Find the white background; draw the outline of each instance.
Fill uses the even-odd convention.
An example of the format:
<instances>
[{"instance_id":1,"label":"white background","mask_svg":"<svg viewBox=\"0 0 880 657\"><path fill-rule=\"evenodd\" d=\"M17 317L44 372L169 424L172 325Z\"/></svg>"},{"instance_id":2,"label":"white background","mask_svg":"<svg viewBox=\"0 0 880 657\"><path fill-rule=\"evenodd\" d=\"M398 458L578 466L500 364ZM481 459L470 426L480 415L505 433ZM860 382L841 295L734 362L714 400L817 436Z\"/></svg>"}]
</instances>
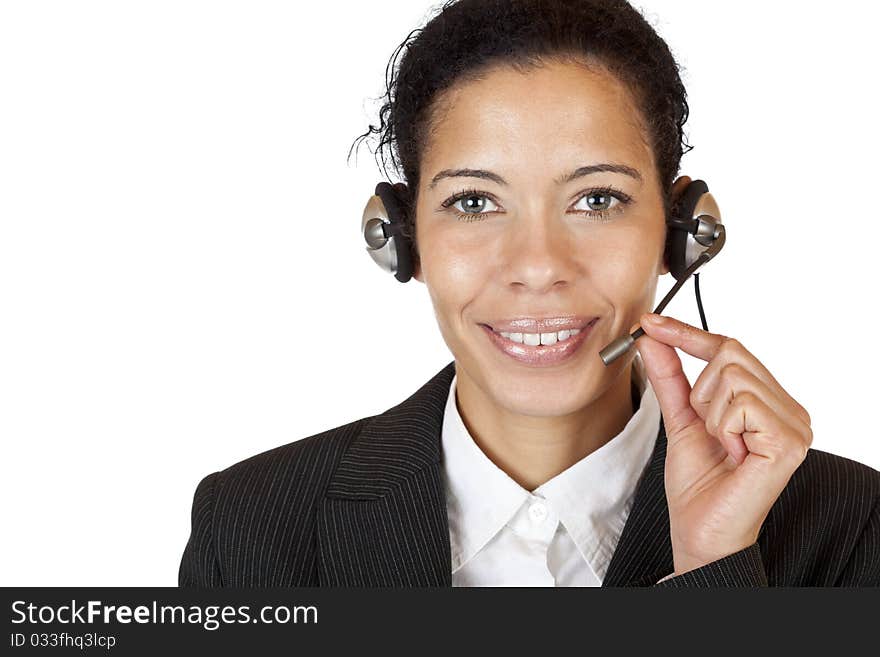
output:
<instances>
[{"instance_id":1,"label":"white background","mask_svg":"<svg viewBox=\"0 0 880 657\"><path fill-rule=\"evenodd\" d=\"M262 451L386 409L405 399L453 358L440 337L426 289L416 281L403 286L377 268L363 250L359 227L363 206L381 174L366 144L348 166L345 159L353 139L376 121L388 58L411 29L421 26L434 4L412 0L330 3L237 1L37 2L0 3L0 489L3 535L0 545L0 585L175 585L180 557L188 536L192 496L200 477ZM873 346L879 231L876 204L878 9L862 1L814 2L716 2L658 0L638 2L683 65L692 114L685 130L695 149L684 158L682 172L708 181L728 227L727 247L700 278L709 330L737 337L813 416L814 446L880 468L875 391L878 356ZM667 308L667 313L699 326L692 280ZM692 383L704 364L682 353ZM658 301L672 285L668 275L661 280Z\"/></svg>"}]
</instances>

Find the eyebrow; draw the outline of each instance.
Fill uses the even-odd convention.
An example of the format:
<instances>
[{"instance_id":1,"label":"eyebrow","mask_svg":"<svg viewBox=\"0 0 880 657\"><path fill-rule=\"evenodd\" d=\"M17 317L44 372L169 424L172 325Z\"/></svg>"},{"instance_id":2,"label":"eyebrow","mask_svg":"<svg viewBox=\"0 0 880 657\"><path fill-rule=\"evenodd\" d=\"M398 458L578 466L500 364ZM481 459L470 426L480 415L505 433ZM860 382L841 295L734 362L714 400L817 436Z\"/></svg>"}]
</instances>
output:
<instances>
[{"instance_id":1,"label":"eyebrow","mask_svg":"<svg viewBox=\"0 0 880 657\"><path fill-rule=\"evenodd\" d=\"M562 177L553 180L558 185L564 184L579 178L596 173L605 172L617 173L629 176L642 183L644 176L636 169L627 165L610 163L600 163L581 167ZM429 185L429 189L433 189L442 178L464 177L478 178L490 180L506 187L507 182L499 175L490 171L478 169L460 168L462 169L445 169L434 176Z\"/></svg>"}]
</instances>

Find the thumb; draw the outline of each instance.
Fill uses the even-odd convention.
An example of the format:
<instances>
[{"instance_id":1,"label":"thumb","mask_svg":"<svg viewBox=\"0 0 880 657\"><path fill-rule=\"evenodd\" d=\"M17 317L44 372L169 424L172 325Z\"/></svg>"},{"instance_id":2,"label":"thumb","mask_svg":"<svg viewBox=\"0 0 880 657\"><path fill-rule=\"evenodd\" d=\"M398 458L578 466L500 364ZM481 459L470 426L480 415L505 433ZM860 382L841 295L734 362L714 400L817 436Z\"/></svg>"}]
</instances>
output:
<instances>
[{"instance_id":1,"label":"thumb","mask_svg":"<svg viewBox=\"0 0 880 657\"><path fill-rule=\"evenodd\" d=\"M674 347L655 340L646 334L637 339L636 346L644 364L647 376L658 400L667 434L673 436L681 432L700 418L690 404L691 386L683 370L681 360Z\"/></svg>"}]
</instances>

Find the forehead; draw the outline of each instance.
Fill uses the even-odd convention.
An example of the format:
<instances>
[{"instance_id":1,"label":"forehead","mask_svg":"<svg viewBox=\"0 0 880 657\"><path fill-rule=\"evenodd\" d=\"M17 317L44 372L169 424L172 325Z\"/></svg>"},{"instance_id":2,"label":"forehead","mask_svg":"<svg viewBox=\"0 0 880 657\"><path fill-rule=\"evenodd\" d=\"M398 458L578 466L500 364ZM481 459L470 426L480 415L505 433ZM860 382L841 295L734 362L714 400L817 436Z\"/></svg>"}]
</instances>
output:
<instances>
[{"instance_id":1,"label":"forehead","mask_svg":"<svg viewBox=\"0 0 880 657\"><path fill-rule=\"evenodd\" d=\"M588 67L575 63L549 62L542 66L523 72L506 65L493 68L476 79L458 83L439 98L433 120L431 134L422 157L423 180L429 180L435 170L457 165L478 165L505 171L513 179L518 172L533 177L538 170L550 178L588 161L619 162L638 167L646 177L651 175L651 153L639 112L629 91L618 79L600 67Z\"/></svg>"}]
</instances>

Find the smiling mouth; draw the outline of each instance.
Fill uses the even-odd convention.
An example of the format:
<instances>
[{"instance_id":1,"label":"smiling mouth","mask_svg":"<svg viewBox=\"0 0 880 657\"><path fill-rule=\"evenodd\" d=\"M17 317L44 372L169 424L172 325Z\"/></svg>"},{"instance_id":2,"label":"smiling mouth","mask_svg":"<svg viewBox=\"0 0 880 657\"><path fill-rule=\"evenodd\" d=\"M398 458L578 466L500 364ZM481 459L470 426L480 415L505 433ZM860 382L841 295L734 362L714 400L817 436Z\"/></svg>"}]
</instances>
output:
<instances>
[{"instance_id":1,"label":"smiling mouth","mask_svg":"<svg viewBox=\"0 0 880 657\"><path fill-rule=\"evenodd\" d=\"M504 328L526 324L531 327L538 326L545 329L550 327L551 323L562 324L566 327L553 331L518 331L498 330L486 324L480 324L482 331L488 336L499 352L522 364L534 367L546 367L563 364L575 356L592 333L592 329L599 319L597 316L590 321L570 318L550 321L529 319L510 320L504 322Z\"/></svg>"},{"instance_id":2,"label":"smiling mouth","mask_svg":"<svg viewBox=\"0 0 880 657\"><path fill-rule=\"evenodd\" d=\"M493 332L514 343L535 347L540 346L551 346L570 339L580 333L582 329L574 329L543 333L529 333L496 331L493 328Z\"/></svg>"},{"instance_id":3,"label":"smiling mouth","mask_svg":"<svg viewBox=\"0 0 880 657\"><path fill-rule=\"evenodd\" d=\"M524 345L527 347L551 347L556 344L570 340L583 331L587 330L597 322L599 318L595 317L594 319L586 324L581 323L582 328L577 328L573 327L556 331L531 332L521 331L500 331L486 324L482 324L486 329L512 343Z\"/></svg>"}]
</instances>

